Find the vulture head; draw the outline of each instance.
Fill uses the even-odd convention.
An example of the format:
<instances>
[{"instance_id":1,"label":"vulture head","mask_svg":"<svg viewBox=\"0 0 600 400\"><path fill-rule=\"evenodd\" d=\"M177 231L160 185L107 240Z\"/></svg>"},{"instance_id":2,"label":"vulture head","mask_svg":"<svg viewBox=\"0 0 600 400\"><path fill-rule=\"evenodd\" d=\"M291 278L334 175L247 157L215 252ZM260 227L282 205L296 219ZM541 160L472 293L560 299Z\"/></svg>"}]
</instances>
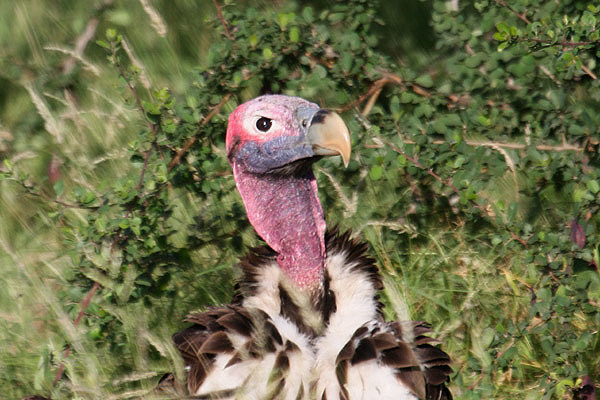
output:
<instances>
[{"instance_id":1,"label":"vulture head","mask_svg":"<svg viewBox=\"0 0 600 400\"><path fill-rule=\"evenodd\" d=\"M277 262L295 284L304 289L316 289L322 282L325 257L325 221L322 208L318 198L316 181L312 171L312 163L324 156L341 155L345 166L349 160L351 148L348 129L339 115L300 98L281 95L265 95L244 103L236 108L229 118L226 140L227 157L232 167L236 184L245 206L249 220L257 232L277 254Z\"/></svg>"}]
</instances>

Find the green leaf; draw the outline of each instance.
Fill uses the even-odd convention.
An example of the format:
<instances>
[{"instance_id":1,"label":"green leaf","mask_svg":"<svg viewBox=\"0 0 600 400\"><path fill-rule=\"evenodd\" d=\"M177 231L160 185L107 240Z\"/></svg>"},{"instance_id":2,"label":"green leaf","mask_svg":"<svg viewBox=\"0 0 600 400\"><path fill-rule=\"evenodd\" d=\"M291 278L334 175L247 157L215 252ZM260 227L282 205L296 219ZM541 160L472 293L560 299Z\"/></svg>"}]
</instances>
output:
<instances>
[{"instance_id":1,"label":"green leaf","mask_svg":"<svg viewBox=\"0 0 600 400\"><path fill-rule=\"evenodd\" d=\"M255 48L258 43L258 36L254 33L252 33L249 37L249 42L251 46L251 47Z\"/></svg>"},{"instance_id":2,"label":"green leaf","mask_svg":"<svg viewBox=\"0 0 600 400\"><path fill-rule=\"evenodd\" d=\"M423 75L422 75L417 78L416 77L415 83L416 83L421 86L428 88L432 87L433 85L433 80L431 76L427 74Z\"/></svg>"},{"instance_id":3,"label":"green leaf","mask_svg":"<svg viewBox=\"0 0 600 400\"><path fill-rule=\"evenodd\" d=\"M509 34L508 36L506 32L496 32L495 34L494 32L493 38L497 40L498 41L502 42L508 39L509 39Z\"/></svg>"},{"instance_id":4,"label":"green leaf","mask_svg":"<svg viewBox=\"0 0 600 400\"><path fill-rule=\"evenodd\" d=\"M511 44L508 42L504 42L500 43L497 49L500 53L501 52L509 46Z\"/></svg>"},{"instance_id":5,"label":"green leaf","mask_svg":"<svg viewBox=\"0 0 600 400\"><path fill-rule=\"evenodd\" d=\"M59 197L63 194L64 190L64 182L63 180L59 180L53 185L53 189L57 197Z\"/></svg>"},{"instance_id":6,"label":"green leaf","mask_svg":"<svg viewBox=\"0 0 600 400\"><path fill-rule=\"evenodd\" d=\"M597 180L588 180L587 183L587 187L592 193L597 194L600 190L600 186Z\"/></svg>"},{"instance_id":7,"label":"green leaf","mask_svg":"<svg viewBox=\"0 0 600 400\"><path fill-rule=\"evenodd\" d=\"M586 10L583 14L581 20L582 24L587 26L594 27L596 24L596 17L590 12Z\"/></svg>"},{"instance_id":8,"label":"green leaf","mask_svg":"<svg viewBox=\"0 0 600 400\"><path fill-rule=\"evenodd\" d=\"M341 57L340 64L342 68L345 72L349 72L351 70L354 59L354 56L349 52L345 52Z\"/></svg>"},{"instance_id":9,"label":"green leaf","mask_svg":"<svg viewBox=\"0 0 600 400\"><path fill-rule=\"evenodd\" d=\"M407 160L405 156L401 154L399 156L398 154L397 160L398 166L401 167L401 168L406 166L407 162Z\"/></svg>"},{"instance_id":10,"label":"green leaf","mask_svg":"<svg viewBox=\"0 0 600 400\"><path fill-rule=\"evenodd\" d=\"M477 122L483 126L487 126L486 127L491 125L491 119L481 114L477 116Z\"/></svg>"},{"instance_id":11,"label":"green leaf","mask_svg":"<svg viewBox=\"0 0 600 400\"><path fill-rule=\"evenodd\" d=\"M383 168L380 166L376 165L371 168L369 174L371 179L375 181L380 179L382 177L383 173Z\"/></svg>"},{"instance_id":12,"label":"green leaf","mask_svg":"<svg viewBox=\"0 0 600 400\"><path fill-rule=\"evenodd\" d=\"M309 5L308 7L304 7L302 11L302 16L307 22L312 23L314 19L314 15L313 10Z\"/></svg>"},{"instance_id":13,"label":"green leaf","mask_svg":"<svg viewBox=\"0 0 600 400\"><path fill-rule=\"evenodd\" d=\"M334 24L340 22L345 18L345 14L343 13L333 13L329 15L329 21Z\"/></svg>"},{"instance_id":14,"label":"green leaf","mask_svg":"<svg viewBox=\"0 0 600 400\"><path fill-rule=\"evenodd\" d=\"M12 169L14 168L12 163L9 159L5 158L4 160L3 158L3 164L7 170L8 169L10 171L14 170Z\"/></svg>"},{"instance_id":15,"label":"green leaf","mask_svg":"<svg viewBox=\"0 0 600 400\"><path fill-rule=\"evenodd\" d=\"M102 40L98 40L97 39L96 44L103 48L108 49L110 49L110 45L106 42Z\"/></svg>"},{"instance_id":16,"label":"green leaf","mask_svg":"<svg viewBox=\"0 0 600 400\"><path fill-rule=\"evenodd\" d=\"M279 13L279 24L281 28L285 30L285 29L288 24L290 20L290 18L289 14L283 13Z\"/></svg>"},{"instance_id":17,"label":"green leaf","mask_svg":"<svg viewBox=\"0 0 600 400\"><path fill-rule=\"evenodd\" d=\"M268 47L264 47L262 51L263 58L266 60L270 60L273 58L273 54L272 50Z\"/></svg>"},{"instance_id":18,"label":"green leaf","mask_svg":"<svg viewBox=\"0 0 600 400\"><path fill-rule=\"evenodd\" d=\"M109 28L106 31L106 36L109 41L115 41L117 38L117 32L115 29Z\"/></svg>"},{"instance_id":19,"label":"green leaf","mask_svg":"<svg viewBox=\"0 0 600 400\"><path fill-rule=\"evenodd\" d=\"M289 38L290 42L295 43L296 43L299 41L300 35L298 27L292 27L289 32Z\"/></svg>"},{"instance_id":20,"label":"green leaf","mask_svg":"<svg viewBox=\"0 0 600 400\"><path fill-rule=\"evenodd\" d=\"M454 160L453 167L455 169L457 169L461 167L466 162L466 158L464 156L460 155Z\"/></svg>"},{"instance_id":21,"label":"green leaf","mask_svg":"<svg viewBox=\"0 0 600 400\"><path fill-rule=\"evenodd\" d=\"M506 23L502 22L500 22L496 24L496 27L497 31L503 33L510 34L509 32L510 28L509 27Z\"/></svg>"},{"instance_id":22,"label":"green leaf","mask_svg":"<svg viewBox=\"0 0 600 400\"><path fill-rule=\"evenodd\" d=\"M316 65L314 69L314 73L321 79L325 79L327 76L327 71L324 67L320 65Z\"/></svg>"}]
</instances>

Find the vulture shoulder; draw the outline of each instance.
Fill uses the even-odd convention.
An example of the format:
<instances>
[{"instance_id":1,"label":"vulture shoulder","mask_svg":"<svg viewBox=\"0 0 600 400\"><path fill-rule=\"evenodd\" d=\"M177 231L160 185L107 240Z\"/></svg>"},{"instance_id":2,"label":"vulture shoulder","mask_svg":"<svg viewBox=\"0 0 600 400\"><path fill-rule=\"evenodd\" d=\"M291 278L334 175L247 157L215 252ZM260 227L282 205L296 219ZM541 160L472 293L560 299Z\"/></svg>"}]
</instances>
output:
<instances>
[{"instance_id":1,"label":"vulture shoulder","mask_svg":"<svg viewBox=\"0 0 600 400\"><path fill-rule=\"evenodd\" d=\"M241 262L242 276L233 303L228 306L214 308L188 316L190 327L174 335L174 342L181 353L187 368L187 390L191 395L222 399L237 398L278 399L450 399L450 394L445 385L451 372L449 356L434 345L429 326L419 322L384 322L377 292L383 288L381 278L373 260L366 256L366 245L334 230L326 235L327 263L322 288L314 294L296 288L277 264L275 253L266 246L252 250Z\"/></svg>"}]
</instances>

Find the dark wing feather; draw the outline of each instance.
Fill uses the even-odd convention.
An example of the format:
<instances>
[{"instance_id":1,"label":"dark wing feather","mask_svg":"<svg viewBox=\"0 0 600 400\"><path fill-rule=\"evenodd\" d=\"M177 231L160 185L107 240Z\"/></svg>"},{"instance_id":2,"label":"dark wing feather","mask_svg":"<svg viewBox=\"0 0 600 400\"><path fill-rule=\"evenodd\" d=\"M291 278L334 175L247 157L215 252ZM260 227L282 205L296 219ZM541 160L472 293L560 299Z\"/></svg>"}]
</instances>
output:
<instances>
[{"instance_id":1,"label":"dark wing feather","mask_svg":"<svg viewBox=\"0 0 600 400\"><path fill-rule=\"evenodd\" d=\"M292 372L292 353L300 350L294 343L283 338L268 316L262 311L254 309L250 311L242 306L244 300L255 295L261 286L260 273L265 264L275 262L276 254L267 246L252 249L240 264L243 273L231 306L212 308L204 312L190 315L186 320L193 325L172 337L189 370L187 382L189 393L196 393L213 368L215 357L223 353L232 354L227 366L233 365L249 358L261 358L267 353L276 353L275 368L269 380L275 387L281 387L287 374ZM452 399L451 395L445 385L452 372L448 355L434 345L440 342L429 336L431 329L429 325L419 322L384 322L380 301L375 296L372 320L356 329L352 337L341 349L335 362L341 398L348 398L347 383L349 371L356 366L375 360L382 368L390 368L397 380L420 398L435 400ZM369 282L376 291L383 289L382 279L373 260L366 255L367 245L351 238L349 233L341 234L335 229L326 233L327 254L344 254L350 271L364 282ZM304 311L287 291L293 289L280 283L277 294L281 307L280 314L310 338L318 337L319 333L304 321ZM330 319L343 305L338 303L337 295L330 288L331 277L326 269L322 291L316 293L312 300L314 311L321 316L322 323L327 325ZM241 348L235 349L228 334L238 334L248 338Z\"/></svg>"},{"instance_id":2,"label":"dark wing feather","mask_svg":"<svg viewBox=\"0 0 600 400\"><path fill-rule=\"evenodd\" d=\"M453 372L450 366L451 360L447 353L429 343L437 341L425 335L431 331L430 325L422 322L414 322L413 334L415 338L414 343L416 356L419 361L425 379L427 399L434 400L441 400L452 399L452 396L445 384L449 381L449 377Z\"/></svg>"},{"instance_id":3,"label":"dark wing feather","mask_svg":"<svg viewBox=\"0 0 600 400\"><path fill-rule=\"evenodd\" d=\"M429 326L419 322L411 322L404 324L405 328L412 328L413 342L407 342L402 331L403 324L396 322L387 323L378 322L359 328L348 343L343 347L337 357L337 375L341 388L346 383L348 368L361 363L376 359L380 365L393 369L396 377L418 397L422 399L435 400L444 400L453 399L446 385L452 372L450 365L451 361L448 355L440 349L431 345L435 340L425 335L430 332Z\"/></svg>"},{"instance_id":4,"label":"dark wing feather","mask_svg":"<svg viewBox=\"0 0 600 400\"><path fill-rule=\"evenodd\" d=\"M235 351L227 334L229 330L249 337L252 331L252 323L248 314L244 309L238 306L229 306L209 309L207 312L191 314L185 320L195 324L180 332L176 333L173 337L173 341L183 357L185 365L189 368L187 379L188 393L196 393L204 381L211 369L216 355L220 353L231 353ZM233 363L236 357L229 362Z\"/></svg>"}]
</instances>

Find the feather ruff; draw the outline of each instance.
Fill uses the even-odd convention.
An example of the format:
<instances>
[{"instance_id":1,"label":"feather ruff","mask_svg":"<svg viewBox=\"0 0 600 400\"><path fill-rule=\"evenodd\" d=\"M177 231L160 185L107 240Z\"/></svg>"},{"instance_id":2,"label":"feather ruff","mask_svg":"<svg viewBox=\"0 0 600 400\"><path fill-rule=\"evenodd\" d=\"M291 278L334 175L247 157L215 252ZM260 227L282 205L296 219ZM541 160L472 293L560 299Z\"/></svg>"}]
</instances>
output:
<instances>
[{"instance_id":1,"label":"feather ruff","mask_svg":"<svg viewBox=\"0 0 600 400\"><path fill-rule=\"evenodd\" d=\"M379 272L372 259L366 256L367 245L335 230L326 234L327 257L324 278L320 289L312 292L298 289L278 266L275 253L266 246L251 250L240 264L243 274L231 305L213 308L188 316L187 321L194 325L174 335L174 341L181 353L188 370L187 392L195 398L238 399L348 399L452 399L445 385L451 373L449 356L433 344L437 342L428 335L431 327L421 322L384 322L377 292L384 288Z\"/></svg>"}]
</instances>

